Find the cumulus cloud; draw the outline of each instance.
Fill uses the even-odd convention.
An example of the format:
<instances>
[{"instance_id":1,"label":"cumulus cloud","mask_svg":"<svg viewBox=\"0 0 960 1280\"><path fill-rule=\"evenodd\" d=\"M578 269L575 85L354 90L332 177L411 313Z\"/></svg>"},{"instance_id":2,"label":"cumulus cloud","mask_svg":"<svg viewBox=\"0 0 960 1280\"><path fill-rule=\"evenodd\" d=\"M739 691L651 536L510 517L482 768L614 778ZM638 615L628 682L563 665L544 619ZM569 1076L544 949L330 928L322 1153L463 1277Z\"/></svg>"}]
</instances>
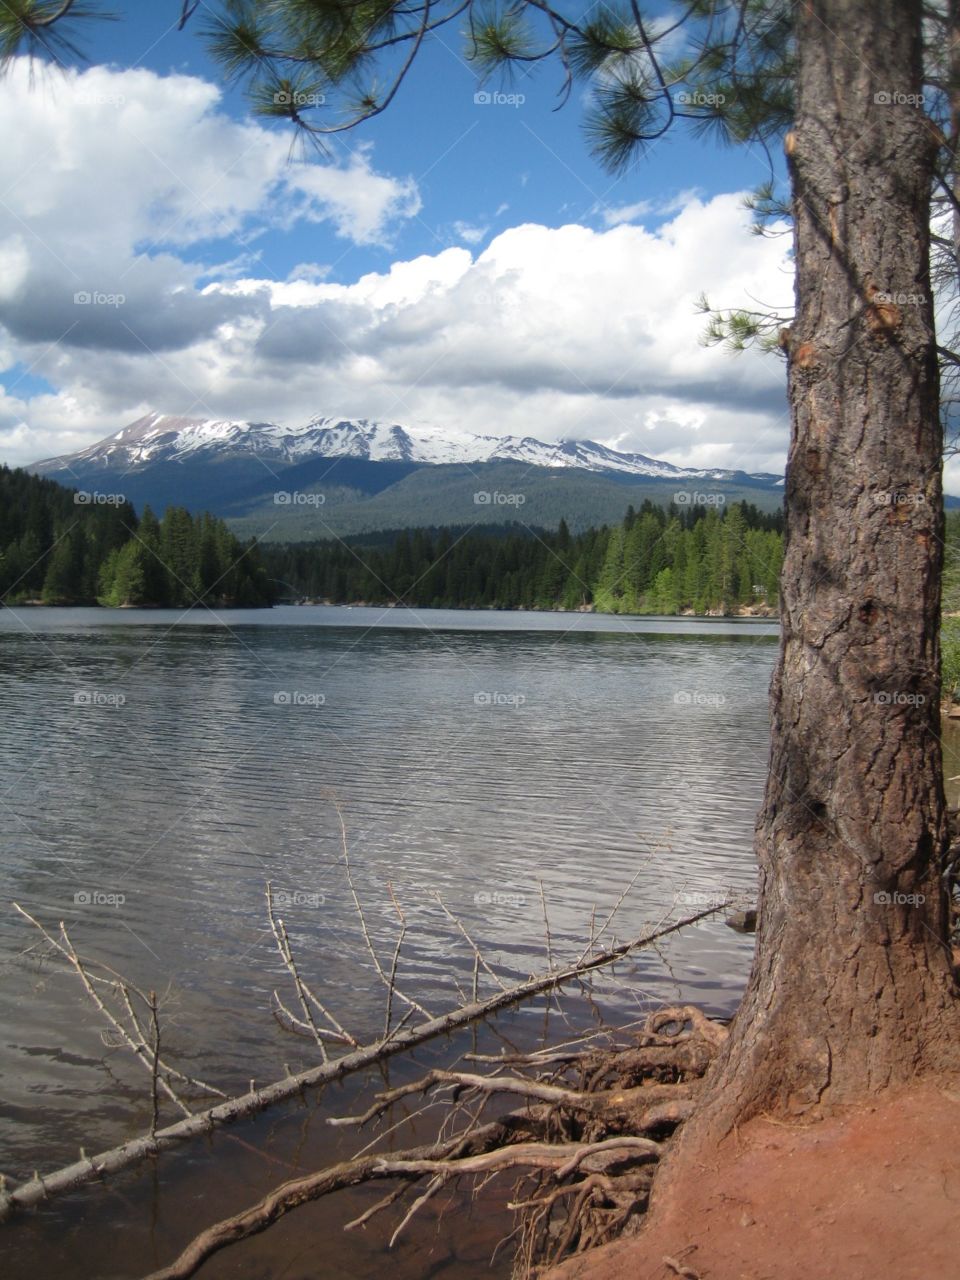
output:
<instances>
[{"instance_id":1,"label":"cumulus cloud","mask_svg":"<svg viewBox=\"0 0 960 1280\"><path fill-rule=\"evenodd\" d=\"M421 201L415 183L376 172L370 147L359 147L339 162L289 161L289 138L251 123L233 120L220 109L218 88L194 77L95 67L81 74L39 73L20 60L0 83L0 191L0 321L14 340L98 350L162 352L187 347L249 313L227 294L197 288L207 268L188 251L224 240L247 247L270 228L328 221L340 236L357 244L386 243L393 225L418 213ZM235 262L224 265L222 276L235 274Z\"/></svg>"},{"instance_id":2,"label":"cumulus cloud","mask_svg":"<svg viewBox=\"0 0 960 1280\"><path fill-rule=\"evenodd\" d=\"M481 251L472 222L460 223L461 246L396 262L388 269L338 283L325 263L300 262L281 282L256 269L257 239L299 222L325 221L354 243L388 242L392 230L421 209L414 182L376 172L369 147L331 164L288 164L288 138L222 113L216 88L193 77L99 68L32 86L21 66L0 85L0 186L9 188L0 201L0 359L29 366L55 390L28 395L10 380L0 406L0 454L21 464L91 443L151 408L171 413L298 422L320 413L371 417L502 434L598 439L674 461L773 470L783 465L787 437L783 369L777 359L752 353L737 359L699 345L696 297L705 290L715 303L734 307L752 298L775 307L789 305L792 278L784 241L754 238L737 193L704 200L689 193L654 230L642 225L643 207L623 208L610 227L518 225L497 234Z\"/></svg>"}]
</instances>

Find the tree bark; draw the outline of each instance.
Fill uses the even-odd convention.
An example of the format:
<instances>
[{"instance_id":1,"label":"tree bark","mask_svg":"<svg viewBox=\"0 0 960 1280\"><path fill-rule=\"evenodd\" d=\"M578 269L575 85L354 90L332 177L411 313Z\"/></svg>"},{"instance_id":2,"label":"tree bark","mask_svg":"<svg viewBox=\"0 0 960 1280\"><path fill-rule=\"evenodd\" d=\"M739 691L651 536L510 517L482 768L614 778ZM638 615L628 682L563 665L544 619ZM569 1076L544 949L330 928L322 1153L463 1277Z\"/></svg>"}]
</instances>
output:
<instances>
[{"instance_id":1,"label":"tree bark","mask_svg":"<svg viewBox=\"0 0 960 1280\"><path fill-rule=\"evenodd\" d=\"M790 444L786 488L787 527L781 591L782 646L772 685L772 748L765 798L757 826L760 904L756 954L748 989L712 1077L705 1106L681 1136L680 1150L758 1113L792 1115L851 1102L924 1073L960 1066L960 1033L947 938L947 906L941 875L947 840L939 726L939 620L943 530L938 376L929 270L929 212L934 146L920 100L922 89L921 4L915 0L803 0L796 6L798 70L795 128L786 140L793 188L797 312L789 343Z\"/></svg>"}]
</instances>

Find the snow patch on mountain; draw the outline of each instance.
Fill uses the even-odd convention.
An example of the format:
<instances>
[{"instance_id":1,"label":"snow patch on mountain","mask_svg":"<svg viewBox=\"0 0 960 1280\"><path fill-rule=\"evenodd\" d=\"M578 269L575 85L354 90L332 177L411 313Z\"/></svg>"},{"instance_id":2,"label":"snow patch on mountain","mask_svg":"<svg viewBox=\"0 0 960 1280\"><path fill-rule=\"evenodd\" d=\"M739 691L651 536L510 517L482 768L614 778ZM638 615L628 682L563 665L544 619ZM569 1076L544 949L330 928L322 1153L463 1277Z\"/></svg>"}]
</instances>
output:
<instances>
[{"instance_id":1,"label":"snow patch on mountain","mask_svg":"<svg viewBox=\"0 0 960 1280\"><path fill-rule=\"evenodd\" d=\"M289 463L324 457L431 465L515 462L546 468L566 468L668 479L729 479L741 473L718 469L686 469L640 454L621 453L594 442L577 440L546 443L530 436L520 437L485 435L423 427L411 428L363 419L314 418L302 426L287 427L272 423L237 420L197 419L152 412L77 454L40 461L31 469L42 474L81 464L127 472L143 469L160 462L182 462L243 455ZM777 484L777 477L757 474L750 479Z\"/></svg>"}]
</instances>

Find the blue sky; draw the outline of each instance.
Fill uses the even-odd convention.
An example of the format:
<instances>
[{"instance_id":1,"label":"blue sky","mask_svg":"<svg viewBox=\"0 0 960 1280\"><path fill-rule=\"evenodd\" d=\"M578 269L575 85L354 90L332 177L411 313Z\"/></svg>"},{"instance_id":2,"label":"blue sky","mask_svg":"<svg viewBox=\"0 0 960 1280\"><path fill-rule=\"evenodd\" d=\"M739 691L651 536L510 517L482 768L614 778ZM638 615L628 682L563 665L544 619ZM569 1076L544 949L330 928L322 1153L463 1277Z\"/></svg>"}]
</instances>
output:
<instances>
[{"instance_id":1,"label":"blue sky","mask_svg":"<svg viewBox=\"0 0 960 1280\"><path fill-rule=\"evenodd\" d=\"M754 186L768 175L767 159L758 148L719 148L678 129L665 136L625 177L611 176L592 155L582 129L583 86L577 86L565 106L558 108L563 78L556 62L519 70L508 83L496 78L482 84L466 55L466 44L457 26L435 34L388 111L352 132L330 140L335 149L353 150L360 142L372 142L379 167L415 178L425 203L421 215L403 225L391 248L357 249L337 242L327 229L294 229L290 234L270 236L263 261L280 277L300 262L317 258L336 263L335 278L347 281L366 271L384 269L396 255L410 257L458 243L457 222L496 230L530 220L554 227L570 221L602 227L603 213L646 200L660 208L692 189L707 195ZM222 84L221 70L208 54L199 24L203 8L183 32L176 31L177 0L156 0L148 6L121 1L123 20L89 27L81 43L93 60L122 68L144 66L161 74L184 73ZM521 106L477 105L473 96L482 88L525 97ZM237 119L249 109L242 86L224 86L226 108ZM659 216L653 211L644 220L655 226ZM286 134L288 126L282 121L273 127Z\"/></svg>"},{"instance_id":2,"label":"blue sky","mask_svg":"<svg viewBox=\"0 0 960 1280\"><path fill-rule=\"evenodd\" d=\"M478 81L454 27L432 40L386 114L331 142L327 157L300 154L285 123L251 118L243 91L228 87L206 53L197 22L177 32L178 0L116 4L121 21L83 25L80 40L90 64L67 74L17 67L0 85L0 129L13 143L0 158L0 456L19 464L93 443L147 410L296 422L318 414L381 417L449 430L592 438L679 462L778 469L786 450L782 368L775 357L731 357L701 348L694 297L703 288L717 304L790 303L788 241L753 239L740 197L768 174L766 157L754 149L720 149L675 129L626 175L615 179L593 159L581 127L587 86L578 83L565 107L555 111L562 76L556 63L484 87L523 97L518 105L477 104ZM76 307L76 295L92 295L94 305Z\"/></svg>"}]
</instances>

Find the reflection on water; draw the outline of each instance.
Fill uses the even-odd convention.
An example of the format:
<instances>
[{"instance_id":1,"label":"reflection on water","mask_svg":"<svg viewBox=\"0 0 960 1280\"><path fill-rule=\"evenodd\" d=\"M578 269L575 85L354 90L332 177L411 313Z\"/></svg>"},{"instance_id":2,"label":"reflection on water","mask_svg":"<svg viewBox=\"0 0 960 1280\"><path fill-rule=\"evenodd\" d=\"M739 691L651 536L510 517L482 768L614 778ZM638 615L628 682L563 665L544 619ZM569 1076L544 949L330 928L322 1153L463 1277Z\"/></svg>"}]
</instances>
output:
<instances>
[{"instance_id":1,"label":"reflection on water","mask_svg":"<svg viewBox=\"0 0 960 1280\"><path fill-rule=\"evenodd\" d=\"M752 832L767 756L767 687L775 655L772 627L731 623L603 619L584 616L287 609L176 622L177 614L37 610L0 614L0 693L4 707L2 867L6 894L49 924L64 919L79 950L112 965L143 987L165 990L165 1040L188 1070L233 1092L313 1063L309 1045L286 1034L270 1016L271 991L288 982L264 918L264 884L271 880L303 969L362 1040L380 1033L383 990L365 952L341 864L338 803L347 827L354 876L375 942L389 956L397 928L388 883L407 914L404 978L411 993L433 1013L452 1006L472 981L472 954L438 902L437 894L507 975L524 976L544 966L543 882L555 955L574 957L634 876L637 880L611 930L622 940L725 889L753 892ZM12 1275L136 1276L170 1254L210 1218L239 1208L294 1168L313 1167L343 1142L317 1120L349 1109L370 1082L358 1080L323 1097L301 1101L96 1191L77 1196L10 1230ZM111 1049L76 980L22 952L35 941L19 916L0 912L0 1077L3 1087L0 1169L16 1180L140 1132L148 1122L142 1079L120 1051ZM597 1008L611 1020L635 1019L649 999L692 998L719 1012L733 1010L749 964L752 941L709 922L619 966L593 986ZM385 1230L343 1237L339 1226L371 1200L362 1193L302 1211L268 1238L243 1246L243 1275L333 1277L383 1274ZM399 1277L487 1275L490 1246L478 1208L474 1234L459 1225L417 1232L389 1263ZM534 1003L499 1020L496 1032L524 1044L591 1023L590 1002ZM472 1032L390 1067L396 1081L472 1046ZM240 1274L226 1256L203 1274ZM478 1041L495 1050L494 1031L483 1030Z\"/></svg>"}]
</instances>

